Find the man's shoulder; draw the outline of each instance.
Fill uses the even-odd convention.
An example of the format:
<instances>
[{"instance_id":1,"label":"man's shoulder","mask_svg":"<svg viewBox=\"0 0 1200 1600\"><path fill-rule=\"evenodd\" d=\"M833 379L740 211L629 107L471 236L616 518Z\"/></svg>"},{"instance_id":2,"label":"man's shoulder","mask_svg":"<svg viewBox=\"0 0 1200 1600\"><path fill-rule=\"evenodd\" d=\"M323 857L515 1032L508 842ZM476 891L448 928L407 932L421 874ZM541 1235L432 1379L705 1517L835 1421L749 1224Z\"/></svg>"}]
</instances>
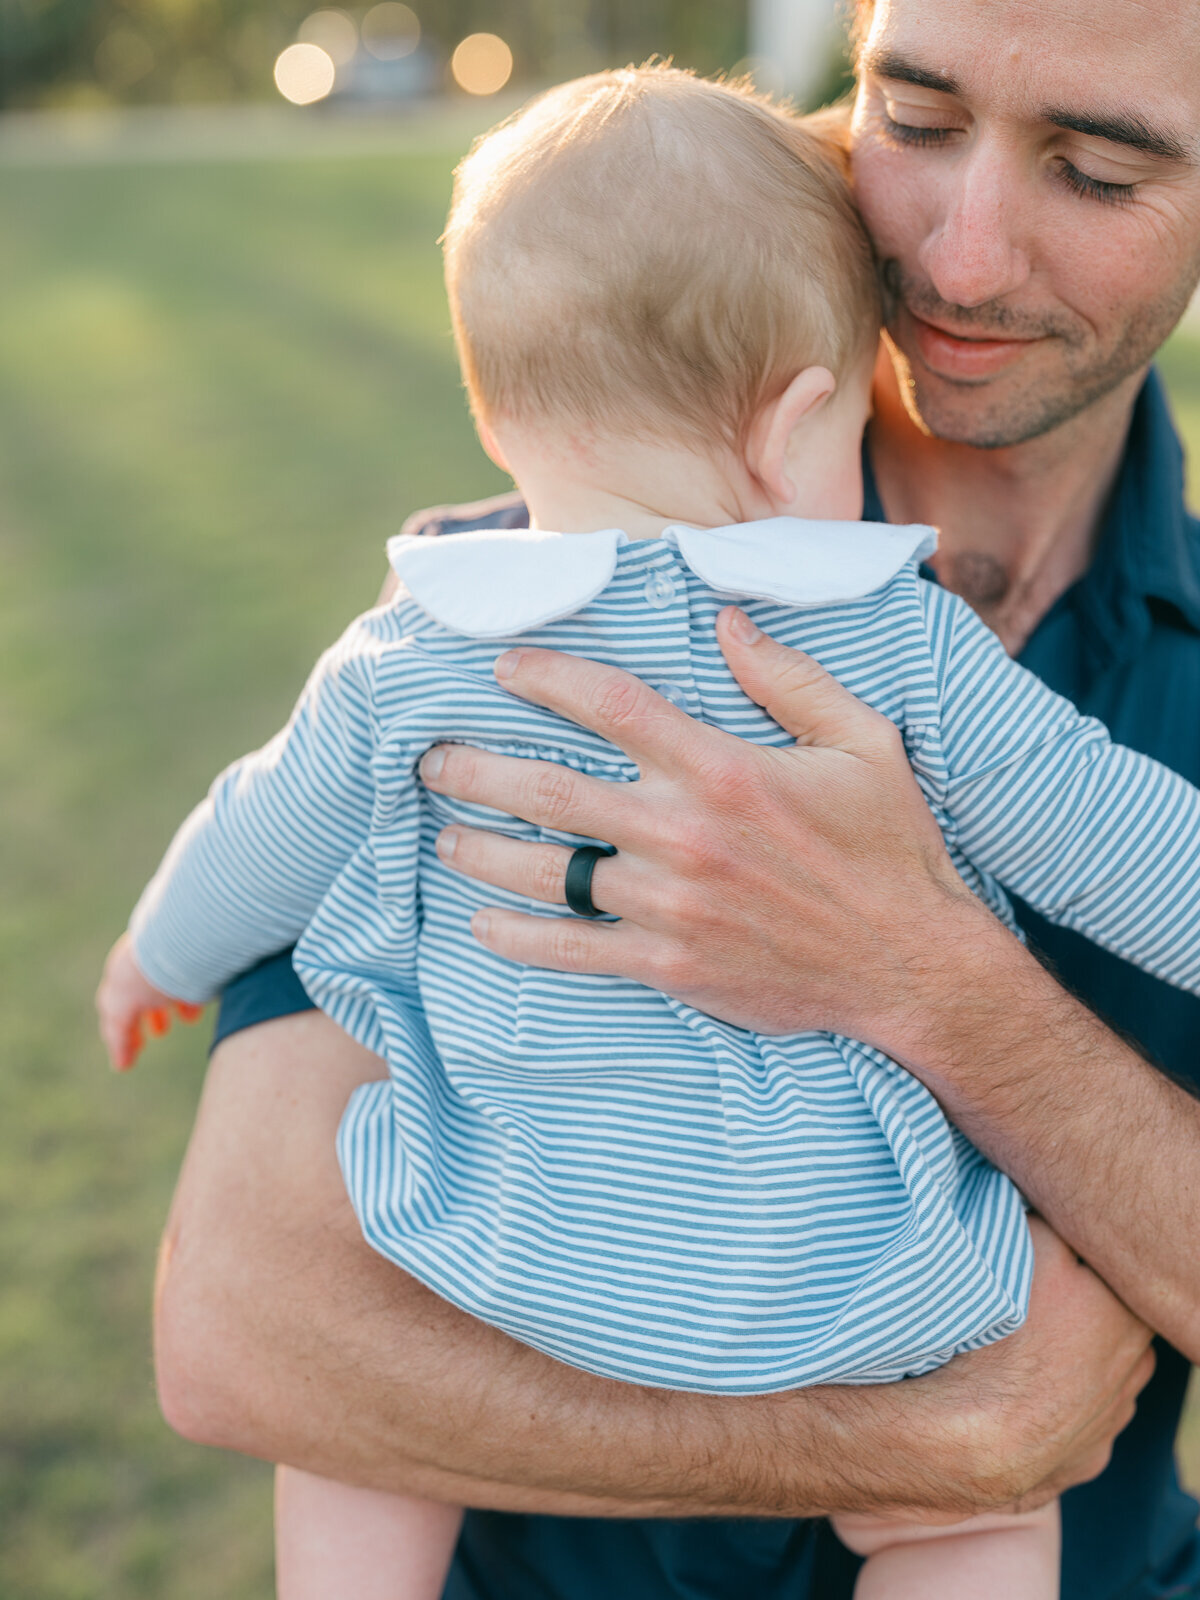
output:
<instances>
[{"instance_id":1,"label":"man's shoulder","mask_svg":"<svg viewBox=\"0 0 1200 1600\"><path fill-rule=\"evenodd\" d=\"M408 517L401 529L401 535L425 537L483 528L518 528L527 525L527 513L524 501L518 492L512 491L505 494L473 502L443 505L421 510Z\"/></svg>"}]
</instances>

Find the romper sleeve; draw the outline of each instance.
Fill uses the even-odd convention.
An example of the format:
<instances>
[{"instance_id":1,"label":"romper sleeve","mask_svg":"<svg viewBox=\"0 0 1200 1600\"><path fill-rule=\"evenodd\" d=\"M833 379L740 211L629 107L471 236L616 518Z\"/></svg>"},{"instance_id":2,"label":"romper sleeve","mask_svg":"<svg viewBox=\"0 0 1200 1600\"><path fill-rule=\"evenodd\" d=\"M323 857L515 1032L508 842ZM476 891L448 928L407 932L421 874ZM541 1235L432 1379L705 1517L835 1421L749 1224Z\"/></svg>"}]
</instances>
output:
<instances>
[{"instance_id":1,"label":"romper sleeve","mask_svg":"<svg viewBox=\"0 0 1200 1600\"><path fill-rule=\"evenodd\" d=\"M150 981L177 998L201 1003L214 996L234 974L297 940L335 877L368 834L373 809L372 758L375 744L371 694L373 658L367 619L361 619L319 660L287 725L268 744L232 764L217 777L207 796L184 822L133 912L130 927L136 959Z\"/></svg>"},{"instance_id":2,"label":"romper sleeve","mask_svg":"<svg viewBox=\"0 0 1200 1600\"><path fill-rule=\"evenodd\" d=\"M940 736L946 772L945 806L959 844L968 858L1047 917L1178 987L1200 994L1200 791L1153 759L1113 743L1101 722L1086 716L1007 656L998 639L959 598L930 586L927 606L941 701Z\"/></svg>"}]
</instances>

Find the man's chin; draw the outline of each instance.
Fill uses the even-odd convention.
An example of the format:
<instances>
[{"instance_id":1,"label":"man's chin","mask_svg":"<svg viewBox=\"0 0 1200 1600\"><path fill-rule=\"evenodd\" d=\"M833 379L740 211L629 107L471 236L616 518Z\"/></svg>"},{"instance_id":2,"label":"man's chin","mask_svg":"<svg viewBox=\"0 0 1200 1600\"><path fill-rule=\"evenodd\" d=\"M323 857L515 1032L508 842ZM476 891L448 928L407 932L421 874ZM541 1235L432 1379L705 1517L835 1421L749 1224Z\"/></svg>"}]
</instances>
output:
<instances>
[{"instance_id":1,"label":"man's chin","mask_svg":"<svg viewBox=\"0 0 1200 1600\"><path fill-rule=\"evenodd\" d=\"M949 443L968 445L981 450L996 450L1014 447L1044 436L1072 419L1100 396L1074 385L1052 384L1034 374L1006 374L1003 380L954 382L923 370L917 362L909 363L901 352L897 375L905 407L916 426L925 434Z\"/></svg>"},{"instance_id":2,"label":"man's chin","mask_svg":"<svg viewBox=\"0 0 1200 1600\"><path fill-rule=\"evenodd\" d=\"M973 396L932 398L926 389L915 386L905 390L905 403L911 417L923 433L948 443L968 445L983 450L996 450L1016 446L1047 433L1067 419L1063 416L1027 415L1019 417L1013 416L1010 409L972 403Z\"/></svg>"}]
</instances>

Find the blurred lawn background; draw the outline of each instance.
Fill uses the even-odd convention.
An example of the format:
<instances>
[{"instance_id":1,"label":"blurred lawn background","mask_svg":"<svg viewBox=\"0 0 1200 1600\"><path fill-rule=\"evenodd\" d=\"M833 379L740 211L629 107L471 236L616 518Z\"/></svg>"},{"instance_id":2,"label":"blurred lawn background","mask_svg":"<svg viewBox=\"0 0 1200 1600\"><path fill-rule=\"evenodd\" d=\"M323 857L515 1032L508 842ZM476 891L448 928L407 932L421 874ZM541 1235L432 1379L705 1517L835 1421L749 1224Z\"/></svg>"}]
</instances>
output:
<instances>
[{"instance_id":1,"label":"blurred lawn background","mask_svg":"<svg viewBox=\"0 0 1200 1600\"><path fill-rule=\"evenodd\" d=\"M3 1600L267 1599L271 1592L269 1468L182 1444L158 1420L152 1388L148 1313L154 1251L203 1071L204 1036L186 1031L155 1047L131 1081L107 1073L94 1033L90 1000L104 954L175 825L221 765L277 728L318 651L374 596L384 572L382 543L413 507L505 488L475 443L456 378L436 250L453 166L473 130L461 122L398 134L390 152L271 161L0 164L0 783L6 800L0 852L0 1589ZM1181 333L1163 357L1182 425L1200 461L1200 341ZM1187 1441L1189 1476L1200 1482L1200 1428L1194 1420Z\"/></svg>"}]
</instances>

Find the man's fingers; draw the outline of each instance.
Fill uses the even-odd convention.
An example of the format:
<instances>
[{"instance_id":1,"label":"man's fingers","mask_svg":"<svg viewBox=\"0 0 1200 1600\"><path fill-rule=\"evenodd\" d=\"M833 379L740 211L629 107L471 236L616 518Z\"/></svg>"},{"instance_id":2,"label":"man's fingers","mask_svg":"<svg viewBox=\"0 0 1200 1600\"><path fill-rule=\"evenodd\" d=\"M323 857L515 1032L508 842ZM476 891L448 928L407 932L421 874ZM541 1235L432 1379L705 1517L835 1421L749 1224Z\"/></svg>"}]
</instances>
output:
<instances>
[{"instance_id":1,"label":"man's fingers","mask_svg":"<svg viewBox=\"0 0 1200 1600\"><path fill-rule=\"evenodd\" d=\"M1133 1421L1141 1392L1153 1374L1157 1362L1152 1346L1147 1346L1131 1369L1107 1409L1097 1420L1093 1431L1102 1435L1091 1457L1078 1464L1068 1483L1058 1486L1059 1491L1094 1479L1107 1469L1111 1459L1114 1441Z\"/></svg>"},{"instance_id":2,"label":"man's fingers","mask_svg":"<svg viewBox=\"0 0 1200 1600\"><path fill-rule=\"evenodd\" d=\"M596 923L571 916L552 918L490 908L476 913L471 924L472 933L487 949L517 964L564 972L630 976L629 965L637 961L636 941L629 939L625 923Z\"/></svg>"},{"instance_id":3,"label":"man's fingers","mask_svg":"<svg viewBox=\"0 0 1200 1600\"><path fill-rule=\"evenodd\" d=\"M496 661L495 675L503 687L528 700L544 706L608 739L644 769L668 764L675 749L695 735L695 722L639 678L614 667L559 652L524 647L507 652Z\"/></svg>"},{"instance_id":4,"label":"man's fingers","mask_svg":"<svg viewBox=\"0 0 1200 1600\"><path fill-rule=\"evenodd\" d=\"M572 853L569 847L517 840L479 830L455 827L444 830L437 840L437 853L444 863L465 876L525 897L551 904L565 904L564 890L566 867Z\"/></svg>"},{"instance_id":5,"label":"man's fingers","mask_svg":"<svg viewBox=\"0 0 1200 1600\"><path fill-rule=\"evenodd\" d=\"M782 645L755 627L740 609L728 607L719 614L717 626L719 644L729 666L744 692L801 744L841 748L862 755L874 754L881 740L894 742L895 732L888 720L864 704L808 655Z\"/></svg>"},{"instance_id":6,"label":"man's fingers","mask_svg":"<svg viewBox=\"0 0 1200 1600\"><path fill-rule=\"evenodd\" d=\"M626 794L624 808L614 796L615 786L552 763L496 754L463 745L445 745L432 748L420 762L420 778L430 790L464 801L485 805L539 826L609 840L608 827L623 819L627 836L630 813L635 811Z\"/></svg>"},{"instance_id":7,"label":"man's fingers","mask_svg":"<svg viewBox=\"0 0 1200 1600\"><path fill-rule=\"evenodd\" d=\"M558 905L565 904L565 877L572 850L569 846L534 843L461 826L445 829L436 842L439 859L462 875L527 898ZM593 903L600 909L623 913L605 895L619 857L597 861L593 874L591 890Z\"/></svg>"}]
</instances>

